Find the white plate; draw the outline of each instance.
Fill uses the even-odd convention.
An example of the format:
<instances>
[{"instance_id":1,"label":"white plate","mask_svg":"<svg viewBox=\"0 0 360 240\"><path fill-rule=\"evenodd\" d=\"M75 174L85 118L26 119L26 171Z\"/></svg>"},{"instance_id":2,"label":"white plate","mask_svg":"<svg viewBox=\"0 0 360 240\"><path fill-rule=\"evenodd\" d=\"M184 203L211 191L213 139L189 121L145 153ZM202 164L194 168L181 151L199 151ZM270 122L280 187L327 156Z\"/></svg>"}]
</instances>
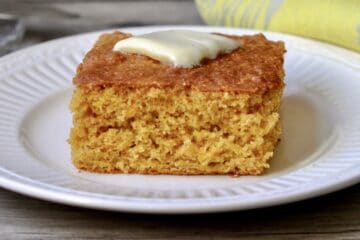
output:
<instances>
[{"instance_id":1,"label":"white plate","mask_svg":"<svg viewBox=\"0 0 360 240\"><path fill-rule=\"evenodd\" d=\"M358 54L323 43L277 33L265 33L269 38L285 40L288 51L285 63L287 84L281 111L284 130L284 135L269 169L263 176L253 177L249 176L236 178L227 176L179 176L105 175L79 172L71 165L69 147L66 141L71 123L71 117L68 107L72 91L71 80L77 65L99 35L99 32L64 38L19 51L0 59L0 186L27 195L55 202L78 206L101 209L135 212L158 213L188 213L211 212L246 209L276 205L313 197L343 188L359 182L360 175L360 58ZM196 30L237 34L255 33L255 31L209 27L182 27ZM148 27L144 28L131 28L122 30L137 34L164 29L170 27Z\"/></svg>"}]
</instances>

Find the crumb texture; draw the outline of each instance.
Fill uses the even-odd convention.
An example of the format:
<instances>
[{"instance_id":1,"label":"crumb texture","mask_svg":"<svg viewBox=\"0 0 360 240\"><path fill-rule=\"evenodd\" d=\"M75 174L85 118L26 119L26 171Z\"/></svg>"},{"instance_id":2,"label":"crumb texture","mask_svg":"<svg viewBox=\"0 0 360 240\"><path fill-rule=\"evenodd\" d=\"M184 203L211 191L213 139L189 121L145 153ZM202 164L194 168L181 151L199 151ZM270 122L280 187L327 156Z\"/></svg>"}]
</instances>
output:
<instances>
[{"instance_id":1,"label":"crumb texture","mask_svg":"<svg viewBox=\"0 0 360 240\"><path fill-rule=\"evenodd\" d=\"M71 146L73 162L77 168L94 172L109 173L183 174L219 174L256 175L260 174L269 167L268 160L272 157L275 146L279 140L281 132L279 121L279 109L282 92L282 88L262 93L253 94L230 92L204 92L196 88L158 87L148 86L132 88L125 86L102 86L91 84L85 84L76 87L71 104L74 126L71 131L69 142Z\"/></svg>"}]
</instances>

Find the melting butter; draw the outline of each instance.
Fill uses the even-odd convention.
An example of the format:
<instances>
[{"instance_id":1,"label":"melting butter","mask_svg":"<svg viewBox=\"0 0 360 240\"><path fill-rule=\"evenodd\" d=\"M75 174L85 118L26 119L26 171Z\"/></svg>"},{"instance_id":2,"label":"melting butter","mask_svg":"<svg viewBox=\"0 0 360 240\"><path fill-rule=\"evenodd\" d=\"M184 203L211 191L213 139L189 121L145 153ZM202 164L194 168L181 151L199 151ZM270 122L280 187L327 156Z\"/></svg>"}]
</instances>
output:
<instances>
[{"instance_id":1,"label":"melting butter","mask_svg":"<svg viewBox=\"0 0 360 240\"><path fill-rule=\"evenodd\" d=\"M184 30L169 30L167 31L163 31L155 32L138 36L134 36L120 41L115 44L113 50L123 53L134 53L148 56L149 57L158 60L163 63L171 65L175 67L185 67L190 68L194 66L199 65L202 59L207 58L212 59L216 58L219 53L229 53L240 46L238 42L226 37L214 34Z\"/></svg>"}]
</instances>

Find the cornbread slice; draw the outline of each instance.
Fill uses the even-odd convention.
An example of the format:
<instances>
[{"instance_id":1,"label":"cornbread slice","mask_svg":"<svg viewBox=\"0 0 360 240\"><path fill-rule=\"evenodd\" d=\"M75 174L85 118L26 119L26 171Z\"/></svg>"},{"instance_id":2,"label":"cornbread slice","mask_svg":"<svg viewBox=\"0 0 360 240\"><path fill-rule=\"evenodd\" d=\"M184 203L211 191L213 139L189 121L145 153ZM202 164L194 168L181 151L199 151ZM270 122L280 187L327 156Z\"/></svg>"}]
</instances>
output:
<instances>
[{"instance_id":1,"label":"cornbread slice","mask_svg":"<svg viewBox=\"0 0 360 240\"><path fill-rule=\"evenodd\" d=\"M69 140L71 146L72 160L76 168L93 172L110 173L176 174L185 175L212 174L259 175L269 166L268 161L272 156L275 147L280 138L279 109L284 86L283 55L285 51L283 42L268 41L262 34L251 36L226 36L242 43L241 47L228 54L221 55L212 60L207 59L202 61L201 65L193 68L174 68L142 55L115 53L111 50L117 41L130 37L131 35L119 32L102 35L78 67L74 82L76 87L71 103L71 110L73 114L73 126Z\"/></svg>"}]
</instances>

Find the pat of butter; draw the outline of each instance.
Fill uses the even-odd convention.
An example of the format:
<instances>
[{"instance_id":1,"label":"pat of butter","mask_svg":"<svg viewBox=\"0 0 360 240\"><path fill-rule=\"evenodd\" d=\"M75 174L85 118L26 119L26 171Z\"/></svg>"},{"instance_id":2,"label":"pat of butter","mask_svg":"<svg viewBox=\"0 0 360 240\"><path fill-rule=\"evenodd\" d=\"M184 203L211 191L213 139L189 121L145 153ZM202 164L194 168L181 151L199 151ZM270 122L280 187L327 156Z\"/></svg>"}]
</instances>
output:
<instances>
[{"instance_id":1,"label":"pat of butter","mask_svg":"<svg viewBox=\"0 0 360 240\"><path fill-rule=\"evenodd\" d=\"M115 44L113 50L123 53L134 53L148 56L149 57L158 60L163 63L172 65L176 67L192 67L200 64L201 60L205 58L214 59L220 53L228 53L241 46L238 42L226 37L214 34L184 30L169 30L167 31L160 31L138 36L131 37L120 41Z\"/></svg>"}]
</instances>

